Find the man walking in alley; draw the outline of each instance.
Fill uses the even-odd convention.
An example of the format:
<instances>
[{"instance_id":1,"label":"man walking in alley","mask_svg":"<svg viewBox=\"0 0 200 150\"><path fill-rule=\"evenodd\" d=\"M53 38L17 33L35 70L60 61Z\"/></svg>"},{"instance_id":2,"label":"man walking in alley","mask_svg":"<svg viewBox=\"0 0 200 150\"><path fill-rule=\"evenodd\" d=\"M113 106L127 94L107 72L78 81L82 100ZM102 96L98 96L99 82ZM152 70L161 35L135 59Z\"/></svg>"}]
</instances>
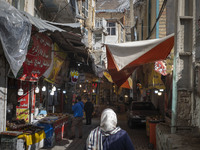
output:
<instances>
[{"instance_id":1,"label":"man walking in alley","mask_svg":"<svg viewBox=\"0 0 200 150\"><path fill-rule=\"evenodd\" d=\"M86 114L86 125L91 125L92 114L94 110L94 107L91 101L90 102L90 98L88 98L86 104L85 102L84 110Z\"/></svg>"},{"instance_id":2,"label":"man walking in alley","mask_svg":"<svg viewBox=\"0 0 200 150\"><path fill-rule=\"evenodd\" d=\"M74 117L72 121L71 134L71 135L70 139L74 139L75 137L75 127L77 127L79 131L79 138L82 138L82 130L83 122L82 124L83 116L83 111L84 105L82 101L81 102L81 98L82 97L78 96L76 98L76 103L72 103L72 110L74 113Z\"/></svg>"}]
</instances>

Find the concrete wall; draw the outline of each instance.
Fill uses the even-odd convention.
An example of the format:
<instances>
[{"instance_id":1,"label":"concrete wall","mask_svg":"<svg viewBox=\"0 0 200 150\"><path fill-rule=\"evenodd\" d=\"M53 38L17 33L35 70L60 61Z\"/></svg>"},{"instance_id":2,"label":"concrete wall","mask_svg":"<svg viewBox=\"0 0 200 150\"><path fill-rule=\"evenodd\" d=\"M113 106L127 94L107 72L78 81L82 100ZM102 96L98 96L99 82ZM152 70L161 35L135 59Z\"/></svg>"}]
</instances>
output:
<instances>
[{"instance_id":1,"label":"concrete wall","mask_svg":"<svg viewBox=\"0 0 200 150\"><path fill-rule=\"evenodd\" d=\"M0 132L5 131L6 129L6 115L7 99L7 68L6 70L7 66L7 62L5 57L3 53L1 52L3 51L0 45L0 109L1 107L0 112Z\"/></svg>"},{"instance_id":2,"label":"concrete wall","mask_svg":"<svg viewBox=\"0 0 200 150\"><path fill-rule=\"evenodd\" d=\"M175 27L174 23L175 19L175 14L174 16L175 12L175 1L173 0L169 0L167 1L166 10L166 34L168 35L172 33L174 33L174 29Z\"/></svg>"},{"instance_id":3,"label":"concrete wall","mask_svg":"<svg viewBox=\"0 0 200 150\"><path fill-rule=\"evenodd\" d=\"M93 37L93 33L92 31L94 27L95 23L95 1L93 0L89 0L88 3L89 3L88 14L88 18L86 19L85 26L88 30L88 45L90 50L94 49L93 48L93 42L94 44Z\"/></svg>"},{"instance_id":4,"label":"concrete wall","mask_svg":"<svg viewBox=\"0 0 200 150\"><path fill-rule=\"evenodd\" d=\"M170 131L170 127L165 124L157 124L156 129L156 149L159 150L199 150L200 146L199 139L200 141L200 137L195 134L195 130L190 130L186 131L183 133L171 134Z\"/></svg>"},{"instance_id":5,"label":"concrete wall","mask_svg":"<svg viewBox=\"0 0 200 150\"><path fill-rule=\"evenodd\" d=\"M195 89L195 93L193 105L193 113L192 124L193 126L197 126L199 129L200 132L200 41L200 9L198 7L200 5L200 1L199 0L195 0L196 4L193 6L196 6L196 8L193 9L197 10L193 13L195 13L193 24L194 24L193 30L195 31L194 37L194 42L195 48L194 46L195 54L195 80L194 85Z\"/></svg>"},{"instance_id":6,"label":"concrete wall","mask_svg":"<svg viewBox=\"0 0 200 150\"><path fill-rule=\"evenodd\" d=\"M35 0L25 0L25 2L24 11L25 11L32 15L33 17L35 14L35 12L34 8L35 4Z\"/></svg>"}]
</instances>

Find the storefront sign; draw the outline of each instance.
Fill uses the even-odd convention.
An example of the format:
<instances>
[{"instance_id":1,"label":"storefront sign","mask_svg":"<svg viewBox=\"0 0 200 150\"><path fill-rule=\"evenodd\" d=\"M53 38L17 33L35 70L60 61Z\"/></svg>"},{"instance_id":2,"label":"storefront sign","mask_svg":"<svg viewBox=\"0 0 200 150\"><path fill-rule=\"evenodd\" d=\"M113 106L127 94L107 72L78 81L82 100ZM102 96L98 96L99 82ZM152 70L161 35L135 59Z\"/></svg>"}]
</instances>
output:
<instances>
[{"instance_id":1,"label":"storefront sign","mask_svg":"<svg viewBox=\"0 0 200 150\"><path fill-rule=\"evenodd\" d=\"M164 63L162 61L158 61L156 62L155 63L155 71L156 71L161 74L165 76L167 75L166 71L166 67Z\"/></svg>"},{"instance_id":2,"label":"storefront sign","mask_svg":"<svg viewBox=\"0 0 200 150\"><path fill-rule=\"evenodd\" d=\"M70 72L71 78L72 83L76 83L78 81L79 73L78 71L72 71Z\"/></svg>"},{"instance_id":3,"label":"storefront sign","mask_svg":"<svg viewBox=\"0 0 200 150\"><path fill-rule=\"evenodd\" d=\"M51 62L51 57L52 43L51 39L44 34L40 33L38 33L32 36L30 41L29 46L30 47L27 54L25 62L24 62L22 67L18 73L17 77L21 80L32 81L37 81L49 67Z\"/></svg>"},{"instance_id":4,"label":"storefront sign","mask_svg":"<svg viewBox=\"0 0 200 150\"><path fill-rule=\"evenodd\" d=\"M34 113L35 107L35 97L36 99L34 92L35 87L34 83L31 83L27 81L20 82L19 80L19 87L17 88L21 88L23 89L23 93L25 93L21 96L18 96L18 106L16 106L16 115L17 119L23 119L27 122L29 122L29 114L30 116L29 107L29 99L31 96L31 113ZM30 86L31 84L31 88Z\"/></svg>"},{"instance_id":5,"label":"storefront sign","mask_svg":"<svg viewBox=\"0 0 200 150\"><path fill-rule=\"evenodd\" d=\"M23 119L27 122L29 122L29 93L30 95L29 90L29 82L19 82L19 87L21 87L22 88L24 93L23 95L18 97L18 100L19 106L16 106L16 118L19 119Z\"/></svg>"},{"instance_id":6,"label":"storefront sign","mask_svg":"<svg viewBox=\"0 0 200 150\"><path fill-rule=\"evenodd\" d=\"M59 71L60 71L63 64L67 56L67 54L63 51L62 53L62 51L55 42L54 45L54 54L53 61L49 69L45 72L44 76L46 77L45 80L51 83L57 83L57 80L56 82L58 75Z\"/></svg>"},{"instance_id":7,"label":"storefront sign","mask_svg":"<svg viewBox=\"0 0 200 150\"><path fill-rule=\"evenodd\" d=\"M19 88L20 86L23 90L23 94L24 93L22 96L18 96L18 103L19 105L15 107L18 108L29 108L29 93L30 95L29 90L29 82L27 81L25 82L21 82L23 83L19 82Z\"/></svg>"},{"instance_id":8,"label":"storefront sign","mask_svg":"<svg viewBox=\"0 0 200 150\"><path fill-rule=\"evenodd\" d=\"M161 89L165 89L165 85L163 83L161 79L161 74L155 71L153 68L154 67L152 63L152 69L148 74L148 89L156 89L154 88Z\"/></svg>"},{"instance_id":9,"label":"storefront sign","mask_svg":"<svg viewBox=\"0 0 200 150\"><path fill-rule=\"evenodd\" d=\"M28 124L29 120L29 109L23 108L18 108L17 107L16 112L17 119L22 120L20 119L24 119L26 123L27 122Z\"/></svg>"}]
</instances>

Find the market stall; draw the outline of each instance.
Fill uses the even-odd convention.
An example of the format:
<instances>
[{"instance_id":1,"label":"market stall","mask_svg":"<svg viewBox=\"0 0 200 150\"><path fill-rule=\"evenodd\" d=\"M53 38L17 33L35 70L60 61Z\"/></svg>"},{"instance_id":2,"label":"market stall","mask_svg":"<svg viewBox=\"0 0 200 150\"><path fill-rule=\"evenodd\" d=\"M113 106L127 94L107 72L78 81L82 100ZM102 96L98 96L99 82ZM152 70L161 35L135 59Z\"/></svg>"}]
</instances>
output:
<instances>
[{"instance_id":1,"label":"market stall","mask_svg":"<svg viewBox=\"0 0 200 150\"><path fill-rule=\"evenodd\" d=\"M44 140L46 137L46 135L44 131L43 127L39 127L34 125L25 123L25 121L23 120L12 120L7 122L7 130L9 130L5 133L4 132L0 134L7 135L6 136L7 139L11 138L11 136L13 137L15 133L16 140L10 141L10 145L12 143L16 143L17 138L18 139L22 139L27 150L31 149L38 150L44 146ZM6 139L3 144L5 148L6 143L8 143L8 139L7 142ZM15 147L13 147L13 149L18 149Z\"/></svg>"},{"instance_id":2,"label":"market stall","mask_svg":"<svg viewBox=\"0 0 200 150\"><path fill-rule=\"evenodd\" d=\"M45 146L48 147L53 147L54 143L57 141L58 141L62 140L65 135L66 137L68 124L69 115L67 115L60 113L49 113L47 116L42 119L38 121L37 126L42 127L44 127L44 131L46 135L45 142Z\"/></svg>"}]
</instances>

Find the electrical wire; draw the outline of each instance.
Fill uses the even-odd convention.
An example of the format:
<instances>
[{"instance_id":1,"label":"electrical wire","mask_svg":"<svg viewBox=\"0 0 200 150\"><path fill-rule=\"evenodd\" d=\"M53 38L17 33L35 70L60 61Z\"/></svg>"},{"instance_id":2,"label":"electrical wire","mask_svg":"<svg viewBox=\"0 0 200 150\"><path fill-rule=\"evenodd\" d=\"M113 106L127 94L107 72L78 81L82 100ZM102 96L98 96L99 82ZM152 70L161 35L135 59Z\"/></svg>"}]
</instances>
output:
<instances>
[{"instance_id":1,"label":"electrical wire","mask_svg":"<svg viewBox=\"0 0 200 150\"><path fill-rule=\"evenodd\" d=\"M150 38L152 33L154 30L156 26L156 25L160 18L164 10L167 3L167 0L164 0L161 8L159 12L159 14L157 18L156 17L156 21L148 36L146 39L146 40Z\"/></svg>"},{"instance_id":2,"label":"electrical wire","mask_svg":"<svg viewBox=\"0 0 200 150\"><path fill-rule=\"evenodd\" d=\"M55 14L53 19L51 20L54 21L55 21L55 20L59 13L63 11L69 4L68 2L64 7ZM68 10L67 13L69 14ZM60 6L59 5L59 7L60 7Z\"/></svg>"}]
</instances>

